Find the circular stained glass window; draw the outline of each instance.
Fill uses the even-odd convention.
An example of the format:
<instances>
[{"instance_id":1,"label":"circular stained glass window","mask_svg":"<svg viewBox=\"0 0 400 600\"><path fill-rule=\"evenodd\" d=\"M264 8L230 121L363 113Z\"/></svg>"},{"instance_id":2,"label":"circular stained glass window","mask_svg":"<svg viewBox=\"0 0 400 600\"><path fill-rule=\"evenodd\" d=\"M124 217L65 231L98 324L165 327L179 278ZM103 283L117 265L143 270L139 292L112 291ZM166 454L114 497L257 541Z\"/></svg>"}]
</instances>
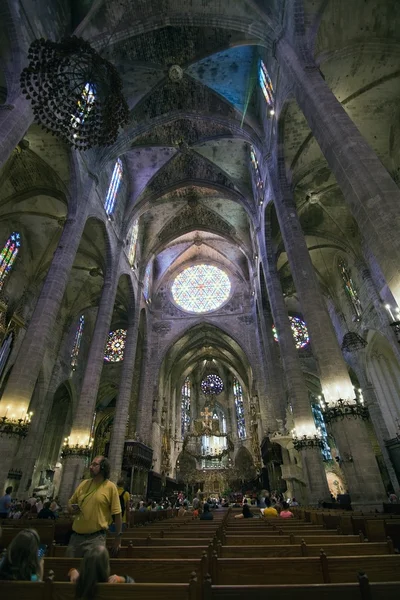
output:
<instances>
[{"instance_id":1,"label":"circular stained glass window","mask_svg":"<svg viewBox=\"0 0 400 600\"><path fill-rule=\"evenodd\" d=\"M188 312L201 313L209 312L218 309L229 297L231 288L231 284L228 276L224 271L217 267L211 265L202 264L189 267L183 271L176 277L172 286L172 295L175 302L179 307Z\"/></svg>"},{"instance_id":2,"label":"circular stained glass window","mask_svg":"<svg viewBox=\"0 0 400 600\"><path fill-rule=\"evenodd\" d=\"M213 395L211 394L217 395L221 393L224 389L224 385L222 379L218 375L214 374L208 374L201 382L201 389L205 395Z\"/></svg>"},{"instance_id":3,"label":"circular stained glass window","mask_svg":"<svg viewBox=\"0 0 400 600\"><path fill-rule=\"evenodd\" d=\"M123 360L124 351L126 338L126 330L118 329L109 333L105 351L104 360L107 362L118 362Z\"/></svg>"},{"instance_id":4,"label":"circular stained glass window","mask_svg":"<svg viewBox=\"0 0 400 600\"><path fill-rule=\"evenodd\" d=\"M296 348L300 349L306 347L309 343L309 336L307 328L305 322L301 319L299 317L289 316L292 331L296 344ZM275 341L279 342L277 332L275 326L273 326L273 333Z\"/></svg>"}]
</instances>

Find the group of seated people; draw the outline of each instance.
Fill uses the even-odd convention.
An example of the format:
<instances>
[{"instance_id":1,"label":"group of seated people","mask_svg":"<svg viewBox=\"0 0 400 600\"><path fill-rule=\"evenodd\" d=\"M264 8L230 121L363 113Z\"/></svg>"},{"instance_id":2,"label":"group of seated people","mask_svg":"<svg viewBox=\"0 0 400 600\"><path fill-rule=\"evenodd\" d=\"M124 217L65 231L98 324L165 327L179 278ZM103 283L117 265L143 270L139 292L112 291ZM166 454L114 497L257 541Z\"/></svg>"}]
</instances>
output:
<instances>
[{"instance_id":1,"label":"group of seated people","mask_svg":"<svg viewBox=\"0 0 400 600\"><path fill-rule=\"evenodd\" d=\"M36 582L43 581L44 573L43 547L40 543L40 537L35 529L23 529L13 538L0 562L0 581L29 581ZM66 581L72 581L76 586L76 598L90 600L95 599L97 583L135 583L130 576L122 576L110 573L110 563L108 549L103 546L92 546L86 552L81 562L79 570L71 569L66 575Z\"/></svg>"},{"instance_id":2,"label":"group of seated people","mask_svg":"<svg viewBox=\"0 0 400 600\"><path fill-rule=\"evenodd\" d=\"M27 500L12 499L11 494L13 489L11 486L6 489L6 493L0 500L0 518L23 519L30 518L57 519L60 511L60 507L56 499L50 498L45 498L43 499L35 494Z\"/></svg>"},{"instance_id":3,"label":"group of seated people","mask_svg":"<svg viewBox=\"0 0 400 600\"><path fill-rule=\"evenodd\" d=\"M193 500L192 510L190 512L188 502L187 500L184 501L182 506L178 509L177 517L180 518L184 517L189 514L196 518L198 517L201 520L213 520L214 517L211 511L211 505L207 502L203 502L196 497Z\"/></svg>"},{"instance_id":4,"label":"group of seated people","mask_svg":"<svg viewBox=\"0 0 400 600\"><path fill-rule=\"evenodd\" d=\"M266 497L264 501L265 505L265 508L260 508L260 516L264 518L274 518L278 517L287 519L288 518L294 518L293 513L289 509L289 504L284 501L280 503L272 504L270 498ZM236 519L248 518L252 518L255 516L246 500L244 500L242 510L243 511L235 516Z\"/></svg>"}]
</instances>

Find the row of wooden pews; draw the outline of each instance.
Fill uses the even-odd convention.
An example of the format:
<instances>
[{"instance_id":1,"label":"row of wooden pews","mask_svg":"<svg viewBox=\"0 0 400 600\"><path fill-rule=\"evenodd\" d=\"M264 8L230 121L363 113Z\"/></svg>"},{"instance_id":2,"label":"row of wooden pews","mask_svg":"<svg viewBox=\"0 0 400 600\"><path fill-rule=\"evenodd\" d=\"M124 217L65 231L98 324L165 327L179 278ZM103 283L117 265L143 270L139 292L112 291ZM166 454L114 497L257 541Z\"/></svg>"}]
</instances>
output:
<instances>
[{"instance_id":1,"label":"row of wooden pews","mask_svg":"<svg viewBox=\"0 0 400 600\"><path fill-rule=\"evenodd\" d=\"M345 535L338 533L337 528L329 529L315 520L251 519L235 520L231 513L223 526L222 536L212 557L209 576L204 585L204 600L225 600L244 597L248 593L253 599L284 600L295 597L306 600L332 600L340 594L341 599L391 600L400 596L400 555L394 554L393 541L385 539L378 542L369 542L362 533Z\"/></svg>"},{"instance_id":2,"label":"row of wooden pews","mask_svg":"<svg viewBox=\"0 0 400 600\"><path fill-rule=\"evenodd\" d=\"M126 598L134 594L140 594L141 600L180 598L199 600L203 597L202 584L208 573L213 551L221 537L223 520L227 515L227 511L220 511L211 522L193 521L191 516L184 520L175 518L163 523L154 523L147 527L138 527L124 532L122 539L122 546L118 559L111 559L111 572L133 577L136 583L131 585L99 586L99 598ZM46 581L40 584L0 582L0 594L13 592L19 598L37 598L41 600L66 600L74 597L74 586L66 582L68 570L73 567L79 568L80 559L65 558L66 545L53 545L51 556L47 556L44 561ZM30 522L24 525L36 528L39 534L49 540L54 523ZM5 531L8 543L17 532L19 528L13 527ZM110 546L113 542L113 536L110 536Z\"/></svg>"},{"instance_id":3,"label":"row of wooden pews","mask_svg":"<svg viewBox=\"0 0 400 600\"><path fill-rule=\"evenodd\" d=\"M392 540L395 548L400 552L400 516L395 514L391 515L387 514L364 514L361 512L353 512L334 510L334 511L302 508L297 508L293 510L298 518L315 526L316 525L331 529L335 529L343 534L359 534L360 532L370 541L384 541L389 536Z\"/></svg>"},{"instance_id":4,"label":"row of wooden pews","mask_svg":"<svg viewBox=\"0 0 400 600\"><path fill-rule=\"evenodd\" d=\"M339 533L340 528L313 516L306 521L304 517L291 520L275 519L234 519L235 512L231 510L214 511L214 521L174 518L127 530L122 536L122 547L118 558L111 560L111 572L133 577L137 583L130 585L99 585L99 598L106 600L132 597L136 593L143 600L171 598L198 600L225 600L250 596L254 600L293 600L336 600L339 593L341 600L398 600L400 592L400 555L395 554L391 540L367 541L364 533ZM68 569L79 566L79 559L65 558L66 545L55 545L51 556L45 557L45 573L48 580L41 584L0 582L0 594L15 593L17 598L40 600L72 600L75 586L65 582Z\"/></svg>"}]
</instances>

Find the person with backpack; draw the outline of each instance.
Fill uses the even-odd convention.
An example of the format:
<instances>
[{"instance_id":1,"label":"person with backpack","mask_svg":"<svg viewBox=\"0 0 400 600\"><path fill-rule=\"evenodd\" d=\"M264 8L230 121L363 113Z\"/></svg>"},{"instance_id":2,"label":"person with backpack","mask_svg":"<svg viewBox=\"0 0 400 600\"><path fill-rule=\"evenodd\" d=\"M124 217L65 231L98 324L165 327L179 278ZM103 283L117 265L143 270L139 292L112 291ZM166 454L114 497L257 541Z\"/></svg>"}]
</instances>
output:
<instances>
[{"instance_id":1,"label":"person with backpack","mask_svg":"<svg viewBox=\"0 0 400 600\"><path fill-rule=\"evenodd\" d=\"M124 479L120 478L117 482L117 489L120 501L122 517L122 530L126 530L129 522L129 508L130 496L129 492L125 489L124 484Z\"/></svg>"}]
</instances>

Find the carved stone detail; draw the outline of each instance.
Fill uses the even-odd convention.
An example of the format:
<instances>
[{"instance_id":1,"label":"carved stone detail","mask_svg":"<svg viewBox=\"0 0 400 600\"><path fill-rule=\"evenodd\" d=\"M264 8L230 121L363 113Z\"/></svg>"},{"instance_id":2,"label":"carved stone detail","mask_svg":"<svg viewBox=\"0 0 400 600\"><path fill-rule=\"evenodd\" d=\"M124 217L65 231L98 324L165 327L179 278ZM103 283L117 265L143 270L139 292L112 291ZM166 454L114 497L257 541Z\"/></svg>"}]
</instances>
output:
<instances>
[{"instance_id":1,"label":"carved stone detail","mask_svg":"<svg viewBox=\"0 0 400 600\"><path fill-rule=\"evenodd\" d=\"M203 227L210 230L219 232L226 235L233 236L235 233L235 228L228 223L216 213L208 209L200 203L186 207L180 213L167 223L162 231L158 236L160 241L168 238L171 234L175 234L183 229L187 230L192 227Z\"/></svg>"},{"instance_id":2,"label":"carved stone detail","mask_svg":"<svg viewBox=\"0 0 400 600\"><path fill-rule=\"evenodd\" d=\"M168 334L171 330L171 323L168 321L162 321L153 324L152 329L153 332L162 337Z\"/></svg>"}]
</instances>

